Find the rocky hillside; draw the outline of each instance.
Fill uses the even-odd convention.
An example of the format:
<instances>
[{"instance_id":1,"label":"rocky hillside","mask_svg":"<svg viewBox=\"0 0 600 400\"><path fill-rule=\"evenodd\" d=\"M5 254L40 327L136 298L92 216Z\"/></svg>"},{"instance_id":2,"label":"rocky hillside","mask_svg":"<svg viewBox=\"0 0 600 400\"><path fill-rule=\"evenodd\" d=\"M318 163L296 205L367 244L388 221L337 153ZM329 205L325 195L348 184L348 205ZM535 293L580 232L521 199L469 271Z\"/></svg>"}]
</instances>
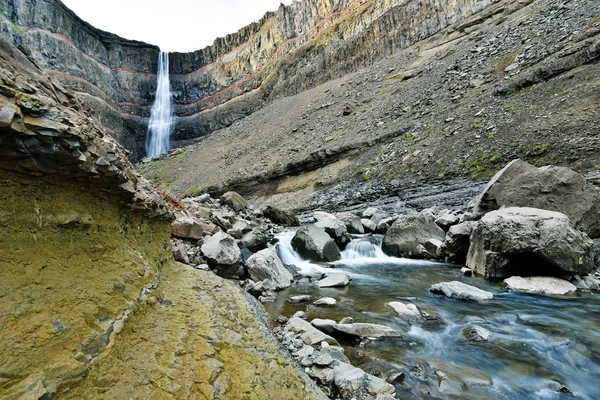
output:
<instances>
[{"instance_id":1,"label":"rocky hillside","mask_svg":"<svg viewBox=\"0 0 600 400\"><path fill-rule=\"evenodd\" d=\"M428 38L354 73L277 101L246 118L171 156L140 167L142 173L175 195L236 190L257 203L268 202L287 208L346 208L364 201L391 201L390 206L403 207L413 202L414 197L427 198L448 206L462 204L475 180L488 178L513 158L521 158L537 165L554 164L568 166L576 170L600 169L600 156L597 138L600 74L598 67L600 36L600 12L596 1L523 0L497 2ZM424 192L423 185L438 185Z\"/></svg>"},{"instance_id":2,"label":"rocky hillside","mask_svg":"<svg viewBox=\"0 0 600 400\"><path fill-rule=\"evenodd\" d=\"M172 87L174 93L176 122L174 132L175 141L191 139L228 126L279 98L295 94L368 65L399 49L405 48L486 7L493 0L433 0L423 1L385 0L307 0L280 7L275 13L267 13L260 21L224 38L217 39L212 46L191 53L170 55ZM66 86L73 88L84 105L94 111L95 118L112 132L113 136L131 152L130 159L139 161L144 155L144 140L150 109L155 96L158 47L127 40L94 28L80 19L58 0L0 0L0 34L14 44L34 62Z\"/></svg>"},{"instance_id":3,"label":"rocky hillside","mask_svg":"<svg viewBox=\"0 0 600 400\"><path fill-rule=\"evenodd\" d=\"M168 200L134 172L124 150L101 125L94 120L75 96L8 42L0 39L0 194L0 399L98 398L323 398L291 364L267 330L255 305L239 288L213 275L174 262L170 243L172 207L184 207Z\"/></svg>"}]
</instances>

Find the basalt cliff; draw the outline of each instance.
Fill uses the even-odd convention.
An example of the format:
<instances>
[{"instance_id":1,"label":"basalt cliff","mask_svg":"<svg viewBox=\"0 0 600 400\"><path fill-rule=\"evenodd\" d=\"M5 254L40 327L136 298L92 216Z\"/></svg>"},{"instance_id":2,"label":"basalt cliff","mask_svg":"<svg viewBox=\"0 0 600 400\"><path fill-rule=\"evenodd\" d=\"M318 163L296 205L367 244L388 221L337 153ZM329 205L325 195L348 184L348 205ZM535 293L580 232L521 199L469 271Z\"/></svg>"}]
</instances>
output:
<instances>
[{"instance_id":1,"label":"basalt cliff","mask_svg":"<svg viewBox=\"0 0 600 400\"><path fill-rule=\"evenodd\" d=\"M174 141L182 143L228 126L279 98L295 94L368 65L399 49L405 48L484 8L494 2L490 0L439 0L417 1L393 0L307 0L280 7L276 12L268 13L259 21L223 38L217 39L212 46L190 53L170 53L172 89L175 101ZM41 68L65 85L73 89L85 106L93 110L95 118L112 132L113 136L130 151L131 160L140 160L144 155L144 141L150 109L155 95L158 47L127 40L94 28L79 18L59 1L28 0L24 1L2 0L0 4L0 32Z\"/></svg>"}]
</instances>

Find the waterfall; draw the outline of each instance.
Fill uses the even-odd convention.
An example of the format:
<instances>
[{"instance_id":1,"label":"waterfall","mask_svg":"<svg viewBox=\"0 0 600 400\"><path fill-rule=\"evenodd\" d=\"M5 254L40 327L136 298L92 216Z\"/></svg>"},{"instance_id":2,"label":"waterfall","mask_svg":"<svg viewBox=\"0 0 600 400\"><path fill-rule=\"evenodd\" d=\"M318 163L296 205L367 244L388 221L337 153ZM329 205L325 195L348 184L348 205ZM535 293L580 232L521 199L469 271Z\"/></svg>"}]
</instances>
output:
<instances>
[{"instance_id":1,"label":"waterfall","mask_svg":"<svg viewBox=\"0 0 600 400\"><path fill-rule=\"evenodd\" d=\"M168 53L160 51L158 63L157 88L156 97L151 110L151 115L146 138L146 155L149 157L165 153L171 148L170 143L170 137L172 121L171 101L171 97L169 75L169 58Z\"/></svg>"},{"instance_id":2,"label":"waterfall","mask_svg":"<svg viewBox=\"0 0 600 400\"><path fill-rule=\"evenodd\" d=\"M367 240L366 238L352 240L348 245L345 250L341 252L342 261L370 259L375 260L379 260L381 261L391 259L381 250L381 238L371 238L371 240Z\"/></svg>"}]
</instances>

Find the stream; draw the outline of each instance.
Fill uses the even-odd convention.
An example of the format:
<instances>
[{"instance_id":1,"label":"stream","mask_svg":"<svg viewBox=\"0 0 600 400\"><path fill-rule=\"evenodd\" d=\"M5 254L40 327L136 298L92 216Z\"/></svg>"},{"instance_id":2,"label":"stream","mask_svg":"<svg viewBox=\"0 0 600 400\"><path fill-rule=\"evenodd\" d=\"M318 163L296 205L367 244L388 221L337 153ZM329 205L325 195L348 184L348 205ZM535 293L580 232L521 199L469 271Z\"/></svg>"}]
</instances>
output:
<instances>
[{"instance_id":1,"label":"stream","mask_svg":"<svg viewBox=\"0 0 600 400\"><path fill-rule=\"evenodd\" d=\"M397 368L404 372L404 381L394 385L401 399L442 398L483 399L521 399L525 398L564 399L600 399L600 295L592 293L561 297L535 296L508 291L501 281L488 281L481 278L463 276L455 265L426 261L388 257L381 250L382 236L356 236L342 253L342 260L331 264L317 264L302 260L291 247L292 231L279 234L279 242L274 246L284 264L294 264L307 279L303 279L279 293L276 302L264 304L275 319L279 315L291 316L297 311L305 311L309 321L315 318L339 320L344 317L353 317L355 321L388 325L403 334L402 338L369 339L340 341L352 363L370 373L380 374ZM430 293L429 288L433 283L455 280L495 293L494 300L478 303L455 300ZM422 310L442 320L410 323L401 318L386 304L392 301L412 303ZM331 268L345 272L353 279L346 288L319 288L313 284L323 272ZM472 343L466 340L460 332L472 323L481 326L492 332L489 342ZM288 301L289 296L308 293L314 301L322 297L333 297L339 302L333 307L317 307L311 303L293 304Z\"/></svg>"}]
</instances>

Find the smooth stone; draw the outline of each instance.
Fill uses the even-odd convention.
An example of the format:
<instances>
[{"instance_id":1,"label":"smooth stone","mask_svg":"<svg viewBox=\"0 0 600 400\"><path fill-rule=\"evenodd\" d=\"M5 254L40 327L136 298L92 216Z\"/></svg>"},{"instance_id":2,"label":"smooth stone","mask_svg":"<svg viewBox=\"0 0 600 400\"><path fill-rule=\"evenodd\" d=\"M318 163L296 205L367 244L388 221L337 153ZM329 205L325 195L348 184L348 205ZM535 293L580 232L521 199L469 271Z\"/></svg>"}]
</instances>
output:
<instances>
[{"instance_id":1,"label":"smooth stone","mask_svg":"<svg viewBox=\"0 0 600 400\"><path fill-rule=\"evenodd\" d=\"M334 298L328 297L324 297L314 302L313 304L317 306L334 306L338 303L337 302Z\"/></svg>"},{"instance_id":2,"label":"smooth stone","mask_svg":"<svg viewBox=\"0 0 600 400\"><path fill-rule=\"evenodd\" d=\"M462 334L466 339L472 342L477 342L488 341L491 335L490 331L484 328L477 325L472 325L463 329Z\"/></svg>"},{"instance_id":3,"label":"smooth stone","mask_svg":"<svg viewBox=\"0 0 600 400\"><path fill-rule=\"evenodd\" d=\"M485 291L470 285L468 285L458 281L453 281L449 282L444 282L432 285L429 290L434 293L443 294L448 297L459 300L476 301L490 300L494 297L493 293Z\"/></svg>"},{"instance_id":4,"label":"smooth stone","mask_svg":"<svg viewBox=\"0 0 600 400\"><path fill-rule=\"evenodd\" d=\"M540 277L524 277L514 276L504 280L510 290L534 294L551 295L564 295L574 293L577 289L573 284L563 279L552 277L548 277L544 276Z\"/></svg>"},{"instance_id":5,"label":"smooth stone","mask_svg":"<svg viewBox=\"0 0 600 400\"><path fill-rule=\"evenodd\" d=\"M350 282L350 278L346 273L340 272L336 272L334 273L328 273L325 278L319 281L319 287L323 288L328 287L343 287L347 286Z\"/></svg>"},{"instance_id":6,"label":"smooth stone","mask_svg":"<svg viewBox=\"0 0 600 400\"><path fill-rule=\"evenodd\" d=\"M350 324L336 324L333 328L338 332L352 336L377 338L382 337L401 337L401 334L392 328L383 325L367 323L354 323Z\"/></svg>"}]
</instances>

